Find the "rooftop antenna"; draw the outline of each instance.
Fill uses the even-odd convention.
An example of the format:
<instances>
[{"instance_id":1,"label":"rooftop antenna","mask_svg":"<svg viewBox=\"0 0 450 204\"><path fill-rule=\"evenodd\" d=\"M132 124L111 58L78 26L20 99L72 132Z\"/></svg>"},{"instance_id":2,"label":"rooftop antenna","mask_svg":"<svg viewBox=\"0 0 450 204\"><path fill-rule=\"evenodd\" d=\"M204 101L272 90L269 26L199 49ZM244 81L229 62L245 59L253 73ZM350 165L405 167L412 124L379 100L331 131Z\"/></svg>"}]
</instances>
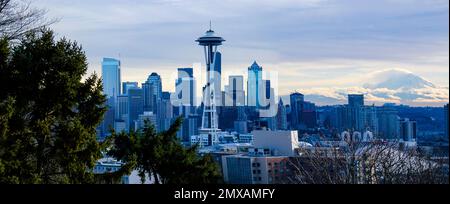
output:
<instances>
[{"instance_id":1,"label":"rooftop antenna","mask_svg":"<svg viewBox=\"0 0 450 204\"><path fill-rule=\"evenodd\" d=\"M209 26L210 24L210 29L208 30L212 31L212 23L210 19L210 23Z\"/></svg>"}]
</instances>

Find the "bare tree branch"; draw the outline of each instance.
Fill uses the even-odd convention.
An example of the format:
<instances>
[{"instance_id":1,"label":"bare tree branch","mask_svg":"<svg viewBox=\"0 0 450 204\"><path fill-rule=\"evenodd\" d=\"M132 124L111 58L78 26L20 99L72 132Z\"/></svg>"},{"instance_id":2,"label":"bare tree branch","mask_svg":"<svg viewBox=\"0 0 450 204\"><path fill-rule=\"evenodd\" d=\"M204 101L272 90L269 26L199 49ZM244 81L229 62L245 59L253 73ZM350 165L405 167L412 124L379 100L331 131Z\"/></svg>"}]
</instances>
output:
<instances>
[{"instance_id":1,"label":"bare tree branch","mask_svg":"<svg viewBox=\"0 0 450 204\"><path fill-rule=\"evenodd\" d=\"M45 17L47 10L32 7L31 0L0 0L0 37L4 37L10 40L18 39L22 36L27 32L40 29L48 26L58 21L57 19L49 19Z\"/></svg>"},{"instance_id":2,"label":"bare tree branch","mask_svg":"<svg viewBox=\"0 0 450 204\"><path fill-rule=\"evenodd\" d=\"M420 155L415 149L403 149L399 148L399 144L395 142L388 143L366 142L349 142L347 145L338 147L308 147L299 151L299 156L292 159L291 164L294 173L291 177L287 179L290 183L309 184L437 184L444 183L449 184L448 163L446 164L441 160L433 161Z\"/></svg>"}]
</instances>

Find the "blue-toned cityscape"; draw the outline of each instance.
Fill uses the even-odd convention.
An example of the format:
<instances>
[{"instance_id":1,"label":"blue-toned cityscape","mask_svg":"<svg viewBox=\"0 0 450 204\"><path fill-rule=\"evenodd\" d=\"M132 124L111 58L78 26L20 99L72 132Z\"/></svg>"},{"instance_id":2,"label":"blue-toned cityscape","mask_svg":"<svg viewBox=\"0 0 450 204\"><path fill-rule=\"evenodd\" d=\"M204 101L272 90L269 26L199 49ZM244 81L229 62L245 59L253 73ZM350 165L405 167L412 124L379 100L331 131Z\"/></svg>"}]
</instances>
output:
<instances>
[{"instance_id":1,"label":"blue-toned cityscape","mask_svg":"<svg viewBox=\"0 0 450 204\"><path fill-rule=\"evenodd\" d=\"M449 184L449 130L448 126L449 82L449 0L167 0L131 1L107 0L84 1L38 0L0 0L0 131L0 184L164 184L169 185L141 185L144 190L128 191L133 185L120 185L117 196L108 189L100 187L111 199L132 197L134 192L153 198L152 193L174 200L197 197L201 201L220 199L220 191L231 199L243 194L253 198L299 196L280 189L286 186L305 187L301 185L277 185L282 184ZM101 191L84 189L101 197ZM311 187L321 196L329 194ZM339 188L338 195L347 191ZM404 195L388 189L389 193ZM209 190L203 186L214 185Z\"/></svg>"},{"instance_id":2,"label":"blue-toned cityscape","mask_svg":"<svg viewBox=\"0 0 450 204\"><path fill-rule=\"evenodd\" d=\"M312 152L320 151L326 155L337 150L345 152L355 143L367 145L380 144L391 145L397 151L417 150L437 161L448 161L448 146L449 142L448 125L448 104L443 107L417 107L387 102L381 105L368 104L363 93L347 93L347 103L320 106L309 100L299 91L294 91L288 96L275 96L278 79L266 74L262 66L249 58L248 76L230 75L228 79L222 79L222 56L218 48L225 40L219 36L210 28L205 35L196 40L204 49L206 64L205 74L206 78L205 84L198 84L199 80L195 76L193 67L176 68L175 92L164 91L161 77L158 73L149 71L148 79L139 86L139 82L121 82L121 72L126 71L121 65L120 59L104 58L102 62L102 76L104 93L107 97L108 110L102 123L97 130L98 141L108 137L111 131L120 132L141 131L148 120L159 132L167 130L177 117L184 119L177 136L184 146L188 147L196 145L200 147L199 154L212 154L219 165L225 182L233 184L266 184L289 183L286 179L292 177L292 160L310 157ZM115 171L120 162L106 158L97 164L104 171ZM197 102L196 86L202 86L201 100ZM123 183L131 183L128 176L123 179ZM222 81L229 82L222 87Z\"/></svg>"}]
</instances>

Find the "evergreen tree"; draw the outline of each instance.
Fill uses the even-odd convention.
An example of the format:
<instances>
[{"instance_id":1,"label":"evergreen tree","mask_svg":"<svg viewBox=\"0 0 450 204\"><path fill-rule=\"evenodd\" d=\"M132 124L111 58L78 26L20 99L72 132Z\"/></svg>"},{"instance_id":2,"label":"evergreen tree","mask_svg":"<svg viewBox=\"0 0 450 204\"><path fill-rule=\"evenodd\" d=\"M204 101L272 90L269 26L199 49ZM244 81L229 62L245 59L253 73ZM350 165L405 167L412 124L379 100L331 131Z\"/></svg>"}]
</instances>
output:
<instances>
[{"instance_id":1,"label":"evergreen tree","mask_svg":"<svg viewBox=\"0 0 450 204\"><path fill-rule=\"evenodd\" d=\"M86 74L87 68L86 56L79 45L64 38L55 42L53 31L47 30L41 30L28 33L18 44L11 48L7 40L0 40L0 96L0 183L88 183L94 181L94 176L91 170L101 155L102 145L96 141L96 128L102 119L105 111L105 98L102 92L101 80L94 74L88 77L82 83L82 77Z\"/></svg>"},{"instance_id":2,"label":"evergreen tree","mask_svg":"<svg viewBox=\"0 0 450 204\"><path fill-rule=\"evenodd\" d=\"M160 133L156 133L154 126L147 122L142 131L134 132L129 134L123 133L118 134L113 133L111 138L114 142L113 148L109 151L109 155L113 156L127 163L135 163L134 168L139 171L142 183L145 181L146 176L152 177L156 184L212 184L221 182L221 176L217 166L209 155L203 156L198 155L196 146L188 148L183 147L176 135L182 123L182 119L178 118L171 126L168 130Z\"/></svg>"}]
</instances>

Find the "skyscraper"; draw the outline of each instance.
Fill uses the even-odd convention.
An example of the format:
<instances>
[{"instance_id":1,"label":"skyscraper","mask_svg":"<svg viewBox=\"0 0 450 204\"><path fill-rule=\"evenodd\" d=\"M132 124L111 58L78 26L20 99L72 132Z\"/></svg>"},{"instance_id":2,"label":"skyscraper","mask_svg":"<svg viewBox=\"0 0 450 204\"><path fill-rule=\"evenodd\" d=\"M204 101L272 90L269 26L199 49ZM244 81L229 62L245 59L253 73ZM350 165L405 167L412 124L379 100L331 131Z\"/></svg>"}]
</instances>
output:
<instances>
[{"instance_id":1,"label":"skyscraper","mask_svg":"<svg viewBox=\"0 0 450 204\"><path fill-rule=\"evenodd\" d=\"M412 120L407 119L409 118L405 118L400 120L400 139L404 140L402 141L407 141L412 142L410 141L415 141L417 137L417 122Z\"/></svg>"},{"instance_id":2,"label":"skyscraper","mask_svg":"<svg viewBox=\"0 0 450 204\"><path fill-rule=\"evenodd\" d=\"M157 114L157 101L160 101L162 96L162 86L161 77L156 73L152 73L148 78L146 82L142 84L142 86L144 97L144 111L148 112L152 112L156 114Z\"/></svg>"},{"instance_id":3,"label":"skyscraper","mask_svg":"<svg viewBox=\"0 0 450 204\"><path fill-rule=\"evenodd\" d=\"M120 61L112 58L103 58L102 67L102 75L103 89L103 93L108 97L106 98L117 97L121 92L121 65Z\"/></svg>"},{"instance_id":4,"label":"skyscraper","mask_svg":"<svg viewBox=\"0 0 450 204\"><path fill-rule=\"evenodd\" d=\"M364 95L360 94L349 94L348 97L348 105L351 107L360 107L364 106Z\"/></svg>"},{"instance_id":5,"label":"skyscraper","mask_svg":"<svg viewBox=\"0 0 450 204\"><path fill-rule=\"evenodd\" d=\"M189 114L190 114L195 112L196 100L196 82L194 77L193 68L178 68L178 77L176 81L176 93L178 93L178 99L180 99L179 113L187 118Z\"/></svg>"},{"instance_id":6,"label":"skyscraper","mask_svg":"<svg viewBox=\"0 0 450 204\"><path fill-rule=\"evenodd\" d=\"M287 130L287 115L286 108L283 103L282 99L280 98L278 105L277 120L277 129L280 130Z\"/></svg>"},{"instance_id":7,"label":"skyscraper","mask_svg":"<svg viewBox=\"0 0 450 204\"><path fill-rule=\"evenodd\" d=\"M360 131L362 132L367 131L367 130L373 133L373 135L378 136L379 132L378 129L379 127L378 122L379 122L377 113L377 109L374 105L372 106L365 106L364 109L363 115L363 119L365 123L363 128L365 128L366 129Z\"/></svg>"},{"instance_id":8,"label":"skyscraper","mask_svg":"<svg viewBox=\"0 0 450 204\"><path fill-rule=\"evenodd\" d=\"M346 130L362 132L369 131L376 135L378 134L379 121L377 113L377 108L374 106L364 106L364 95L348 94L348 104L341 106L336 106L334 109L334 117L331 122L333 127L334 127L339 131L344 131Z\"/></svg>"},{"instance_id":9,"label":"skyscraper","mask_svg":"<svg viewBox=\"0 0 450 204\"><path fill-rule=\"evenodd\" d=\"M262 80L262 84L259 90L259 106L258 104L259 109L258 109L260 120L260 125L258 125L262 128L265 127L271 130L276 130L277 128L276 112L278 111L278 107L276 105L274 93L274 89L271 86L271 81L269 80Z\"/></svg>"},{"instance_id":10,"label":"skyscraper","mask_svg":"<svg viewBox=\"0 0 450 204\"><path fill-rule=\"evenodd\" d=\"M222 80L221 81L222 69L222 56L220 52L218 50L215 54L214 68L215 76L214 75L215 80L214 84L215 86L215 90L218 92L216 93L220 93L222 92L222 88L221 84ZM222 106L223 104L223 96L218 94L217 97L217 101L222 102L217 104L218 106Z\"/></svg>"},{"instance_id":11,"label":"skyscraper","mask_svg":"<svg viewBox=\"0 0 450 204\"><path fill-rule=\"evenodd\" d=\"M160 103L160 105L158 105L159 109L157 117L159 125L159 131L164 131L168 130L171 124L173 117L173 107L170 100L170 93L168 92L163 92L162 95L162 99Z\"/></svg>"},{"instance_id":12,"label":"skyscraper","mask_svg":"<svg viewBox=\"0 0 450 204\"><path fill-rule=\"evenodd\" d=\"M104 58L102 62L102 74L103 92L106 96L107 102L107 111L105 114L104 119L101 124L100 133L101 137L104 137L109 134L110 128L114 128L114 121L116 113L115 114L116 104L116 97L120 95L121 75L121 66L120 61L115 59L109 58Z\"/></svg>"},{"instance_id":13,"label":"skyscraper","mask_svg":"<svg viewBox=\"0 0 450 204\"><path fill-rule=\"evenodd\" d=\"M140 114L144 113L144 99L143 90L140 88L132 88L128 90L128 120L130 129L134 130L135 125L134 125Z\"/></svg>"},{"instance_id":14,"label":"skyscraper","mask_svg":"<svg viewBox=\"0 0 450 204\"><path fill-rule=\"evenodd\" d=\"M126 95L128 91L128 89L133 88L138 88L138 82L123 82L122 85L122 94Z\"/></svg>"},{"instance_id":15,"label":"skyscraper","mask_svg":"<svg viewBox=\"0 0 450 204\"><path fill-rule=\"evenodd\" d=\"M226 86L226 92L225 105L228 106L245 106L245 97L244 84L244 80L243 76L229 76L229 79L228 86Z\"/></svg>"},{"instance_id":16,"label":"skyscraper","mask_svg":"<svg viewBox=\"0 0 450 204\"><path fill-rule=\"evenodd\" d=\"M262 67L259 66L255 60L254 63L248 68L248 72L247 93L247 105L250 106L255 107L258 109L260 105L259 100L262 84L263 83L262 76Z\"/></svg>"},{"instance_id":17,"label":"skyscraper","mask_svg":"<svg viewBox=\"0 0 450 204\"><path fill-rule=\"evenodd\" d=\"M301 124L301 115L303 111L304 101L304 95L300 93L297 92L290 95L290 102L291 112L290 116L291 120L290 119L291 125L290 123L291 129L299 129Z\"/></svg>"},{"instance_id":18,"label":"skyscraper","mask_svg":"<svg viewBox=\"0 0 450 204\"><path fill-rule=\"evenodd\" d=\"M237 117L235 121L234 122L234 130L240 134L247 134L248 132L248 126L247 124L248 120L247 115L245 109L247 108L244 106L238 106L234 108L238 109L237 110Z\"/></svg>"},{"instance_id":19,"label":"skyscraper","mask_svg":"<svg viewBox=\"0 0 450 204\"><path fill-rule=\"evenodd\" d=\"M144 83L142 83L143 98L144 102L144 108L143 106L144 111L151 112L153 111L153 107L155 100L156 102L154 95L154 90L148 82Z\"/></svg>"},{"instance_id":20,"label":"skyscraper","mask_svg":"<svg viewBox=\"0 0 450 204\"><path fill-rule=\"evenodd\" d=\"M198 135L199 131L200 121L201 123L201 117L198 115L194 114L190 114L184 121L182 125L182 132L181 137L182 142L187 143L189 143L191 139L191 136Z\"/></svg>"},{"instance_id":21,"label":"skyscraper","mask_svg":"<svg viewBox=\"0 0 450 204\"><path fill-rule=\"evenodd\" d=\"M347 130L363 132L365 130L365 126L366 124L364 120L364 116L365 111L364 104L364 97L363 95L353 94L349 94L348 97L348 104L345 106L341 106L337 108L343 109L339 111L341 113L337 119L340 120L341 127L337 127L340 131Z\"/></svg>"},{"instance_id":22,"label":"skyscraper","mask_svg":"<svg viewBox=\"0 0 450 204\"><path fill-rule=\"evenodd\" d=\"M398 140L399 138L399 118L397 110L393 106L387 105L383 105L385 106L380 107L377 109L378 121L379 128L378 129L379 133L379 137L383 139L394 140Z\"/></svg>"},{"instance_id":23,"label":"skyscraper","mask_svg":"<svg viewBox=\"0 0 450 204\"><path fill-rule=\"evenodd\" d=\"M271 95L271 81L269 80L264 80L265 84L265 95L264 95L266 98L267 100L269 97L273 97Z\"/></svg>"},{"instance_id":24,"label":"skyscraper","mask_svg":"<svg viewBox=\"0 0 450 204\"><path fill-rule=\"evenodd\" d=\"M126 132L128 132L130 128L129 129L128 114L128 95L121 95L117 97L116 117L115 122L115 128L116 132L121 132L122 130Z\"/></svg>"}]
</instances>

